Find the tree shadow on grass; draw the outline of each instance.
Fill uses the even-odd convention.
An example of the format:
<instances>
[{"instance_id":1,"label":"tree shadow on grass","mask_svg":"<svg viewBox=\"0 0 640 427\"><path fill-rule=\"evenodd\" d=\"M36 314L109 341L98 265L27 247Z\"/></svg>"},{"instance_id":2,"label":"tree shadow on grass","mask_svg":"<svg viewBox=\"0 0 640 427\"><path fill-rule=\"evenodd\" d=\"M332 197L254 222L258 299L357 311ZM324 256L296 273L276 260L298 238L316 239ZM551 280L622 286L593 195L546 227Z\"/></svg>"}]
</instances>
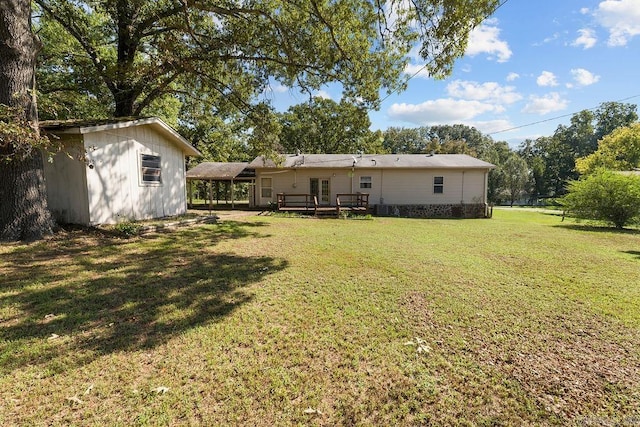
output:
<instances>
[{"instance_id":1,"label":"tree shadow on grass","mask_svg":"<svg viewBox=\"0 0 640 427\"><path fill-rule=\"evenodd\" d=\"M640 251L628 250L630 251L624 251L622 252L633 256L639 260L640 260Z\"/></svg>"},{"instance_id":2,"label":"tree shadow on grass","mask_svg":"<svg viewBox=\"0 0 640 427\"><path fill-rule=\"evenodd\" d=\"M87 363L101 355L117 352L152 348L191 328L219 321L254 297L247 288L269 274L286 268L286 261L267 257L252 257L216 251L215 246L224 239L263 238L251 228L261 227L256 223L226 223L222 226L200 227L130 240L119 239L81 232L76 232L45 242L18 247L3 256L0 262L0 274L7 279L0 290L0 308L5 314L0 319L0 371L8 372L29 365L60 366L61 370Z\"/></svg>"},{"instance_id":3,"label":"tree shadow on grass","mask_svg":"<svg viewBox=\"0 0 640 427\"><path fill-rule=\"evenodd\" d=\"M640 234L640 229L632 228L628 228L618 229L614 227L609 226L586 224L557 224L552 227L564 228L564 229L580 231L595 232L601 232L623 234L628 234L632 235L636 234Z\"/></svg>"}]
</instances>

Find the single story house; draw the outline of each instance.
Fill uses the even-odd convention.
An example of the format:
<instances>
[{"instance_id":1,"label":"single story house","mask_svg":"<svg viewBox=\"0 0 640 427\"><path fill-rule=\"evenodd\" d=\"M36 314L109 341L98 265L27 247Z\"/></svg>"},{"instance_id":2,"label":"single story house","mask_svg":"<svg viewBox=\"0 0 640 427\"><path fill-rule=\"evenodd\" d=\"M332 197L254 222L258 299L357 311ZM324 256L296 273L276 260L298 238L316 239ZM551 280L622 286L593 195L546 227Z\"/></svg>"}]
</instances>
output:
<instances>
[{"instance_id":1,"label":"single story house","mask_svg":"<svg viewBox=\"0 0 640 427\"><path fill-rule=\"evenodd\" d=\"M307 154L288 154L275 161L264 157L258 157L247 166L255 170L256 182L251 204L260 207L274 206L278 201L278 194L309 194L315 196L319 205L333 206L339 194L368 194L368 204L376 215L386 216L471 218L488 216L487 193L488 174L494 165L467 155L458 154Z\"/></svg>"},{"instance_id":2,"label":"single story house","mask_svg":"<svg viewBox=\"0 0 640 427\"><path fill-rule=\"evenodd\" d=\"M47 201L50 209L58 222L88 225L116 223L125 220L137 220L172 216L186 213L186 156L201 156L200 152L173 129L157 117L137 119L78 121L44 121L40 123L41 128L49 137L58 139L63 146L63 151L55 155L52 162L45 162L44 169L48 193Z\"/></svg>"}]
</instances>

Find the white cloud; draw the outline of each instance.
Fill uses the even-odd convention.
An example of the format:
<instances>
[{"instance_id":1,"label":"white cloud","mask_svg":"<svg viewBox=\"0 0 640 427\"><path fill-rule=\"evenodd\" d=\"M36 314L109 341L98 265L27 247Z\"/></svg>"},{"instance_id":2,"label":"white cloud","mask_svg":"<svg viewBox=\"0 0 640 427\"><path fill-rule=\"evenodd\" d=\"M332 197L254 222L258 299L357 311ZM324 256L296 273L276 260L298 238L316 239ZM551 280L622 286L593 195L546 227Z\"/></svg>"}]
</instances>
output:
<instances>
[{"instance_id":1,"label":"white cloud","mask_svg":"<svg viewBox=\"0 0 640 427\"><path fill-rule=\"evenodd\" d=\"M584 28L578 30L579 36L572 44L574 46L581 46L585 49L591 48L596 45L597 39L595 35L595 31L591 29Z\"/></svg>"},{"instance_id":2,"label":"white cloud","mask_svg":"<svg viewBox=\"0 0 640 427\"><path fill-rule=\"evenodd\" d=\"M540 42L535 42L531 45L538 47L538 46L542 46L546 44L548 44L559 39L561 35L561 34L557 32L553 34L552 35L545 38Z\"/></svg>"},{"instance_id":3,"label":"white cloud","mask_svg":"<svg viewBox=\"0 0 640 427\"><path fill-rule=\"evenodd\" d=\"M606 0L599 3L598 9L594 12L597 20L601 25L609 30L608 46L623 46L627 44L631 38L640 34L640 2L637 0Z\"/></svg>"},{"instance_id":4,"label":"white cloud","mask_svg":"<svg viewBox=\"0 0 640 427\"><path fill-rule=\"evenodd\" d=\"M553 112L564 110L568 104L567 100L561 99L560 95L556 92L553 92L543 96L536 96L534 95L530 96L529 101L522 111L524 113L544 115Z\"/></svg>"},{"instance_id":5,"label":"white cloud","mask_svg":"<svg viewBox=\"0 0 640 427\"><path fill-rule=\"evenodd\" d=\"M502 86L495 82L489 82L481 83L470 81L455 80L447 86L447 93L453 97L481 101L486 101L498 104L511 104L521 99L521 95L515 91L515 87L511 86Z\"/></svg>"},{"instance_id":6,"label":"white cloud","mask_svg":"<svg viewBox=\"0 0 640 427\"><path fill-rule=\"evenodd\" d=\"M518 73L512 72L507 75L506 80L510 82L513 81L514 81L520 77L520 76Z\"/></svg>"},{"instance_id":7,"label":"white cloud","mask_svg":"<svg viewBox=\"0 0 640 427\"><path fill-rule=\"evenodd\" d=\"M542 87L551 86L557 86L558 84L557 79L554 73L547 71L543 71L540 76L537 77L536 82L539 86L544 86Z\"/></svg>"},{"instance_id":8,"label":"white cloud","mask_svg":"<svg viewBox=\"0 0 640 427\"><path fill-rule=\"evenodd\" d=\"M419 77L424 78L429 80L430 76L426 68L425 69L425 64L407 64L403 72L409 76Z\"/></svg>"},{"instance_id":9,"label":"white cloud","mask_svg":"<svg viewBox=\"0 0 640 427\"><path fill-rule=\"evenodd\" d=\"M331 95L327 92L323 90L319 90L313 94L313 97L317 97L325 99L332 99Z\"/></svg>"},{"instance_id":10,"label":"white cloud","mask_svg":"<svg viewBox=\"0 0 640 427\"><path fill-rule=\"evenodd\" d=\"M507 42L499 39L500 29L494 24L498 21L491 20L474 29L470 34L466 55L473 56L483 53L489 54L489 58L493 59L497 57L497 62L504 62L508 61L512 54Z\"/></svg>"},{"instance_id":11,"label":"white cloud","mask_svg":"<svg viewBox=\"0 0 640 427\"><path fill-rule=\"evenodd\" d=\"M571 72L575 82L579 86L588 86L597 83L601 77L599 75L595 75L589 71L582 68L572 69Z\"/></svg>"},{"instance_id":12,"label":"white cloud","mask_svg":"<svg viewBox=\"0 0 640 427\"><path fill-rule=\"evenodd\" d=\"M459 123L470 120L477 116L486 112L499 112L503 111L502 107L497 106L487 103L471 100L457 100L448 98L427 101L419 104L396 103L391 106L387 112L391 118L420 125L447 124Z\"/></svg>"},{"instance_id":13,"label":"white cloud","mask_svg":"<svg viewBox=\"0 0 640 427\"><path fill-rule=\"evenodd\" d=\"M278 83L274 86L270 86L271 91L275 93L284 93L290 90L288 87Z\"/></svg>"},{"instance_id":14,"label":"white cloud","mask_svg":"<svg viewBox=\"0 0 640 427\"><path fill-rule=\"evenodd\" d=\"M580 11L581 14L585 15L590 13L590 9L585 7L583 8L581 8Z\"/></svg>"}]
</instances>

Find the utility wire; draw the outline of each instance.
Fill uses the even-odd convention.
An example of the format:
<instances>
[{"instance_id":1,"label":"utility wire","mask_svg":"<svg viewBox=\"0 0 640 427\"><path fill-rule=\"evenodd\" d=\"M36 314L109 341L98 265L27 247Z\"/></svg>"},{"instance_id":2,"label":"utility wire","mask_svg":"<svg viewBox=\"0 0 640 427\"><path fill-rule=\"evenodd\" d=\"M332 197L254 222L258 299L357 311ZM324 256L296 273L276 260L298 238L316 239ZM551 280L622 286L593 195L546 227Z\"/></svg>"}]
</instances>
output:
<instances>
[{"instance_id":1,"label":"utility wire","mask_svg":"<svg viewBox=\"0 0 640 427\"><path fill-rule=\"evenodd\" d=\"M489 133L487 135L493 135L519 129L526 127L548 122L572 116L579 112L575 112L558 116L526 124L520 125L506 129ZM613 102L619 103L631 99L635 98L640 97L640 94L638 94L618 100ZM579 111L591 111L595 110L599 108L599 106L593 107L584 109Z\"/></svg>"}]
</instances>

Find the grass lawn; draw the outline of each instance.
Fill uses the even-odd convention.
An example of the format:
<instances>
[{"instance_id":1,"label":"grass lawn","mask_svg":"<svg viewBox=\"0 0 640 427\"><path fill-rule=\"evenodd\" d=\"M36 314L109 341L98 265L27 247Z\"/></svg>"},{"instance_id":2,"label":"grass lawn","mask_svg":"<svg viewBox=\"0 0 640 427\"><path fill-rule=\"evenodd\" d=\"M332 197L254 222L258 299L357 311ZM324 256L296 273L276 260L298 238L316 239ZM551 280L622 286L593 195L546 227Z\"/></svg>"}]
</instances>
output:
<instances>
[{"instance_id":1,"label":"grass lawn","mask_svg":"<svg viewBox=\"0 0 640 427\"><path fill-rule=\"evenodd\" d=\"M97 233L67 232L41 243L0 245L0 425L427 425L636 425L640 420L640 232L593 228L540 212L500 209L488 220L426 220L387 218L352 220L269 217L258 216L125 240Z\"/></svg>"}]
</instances>

